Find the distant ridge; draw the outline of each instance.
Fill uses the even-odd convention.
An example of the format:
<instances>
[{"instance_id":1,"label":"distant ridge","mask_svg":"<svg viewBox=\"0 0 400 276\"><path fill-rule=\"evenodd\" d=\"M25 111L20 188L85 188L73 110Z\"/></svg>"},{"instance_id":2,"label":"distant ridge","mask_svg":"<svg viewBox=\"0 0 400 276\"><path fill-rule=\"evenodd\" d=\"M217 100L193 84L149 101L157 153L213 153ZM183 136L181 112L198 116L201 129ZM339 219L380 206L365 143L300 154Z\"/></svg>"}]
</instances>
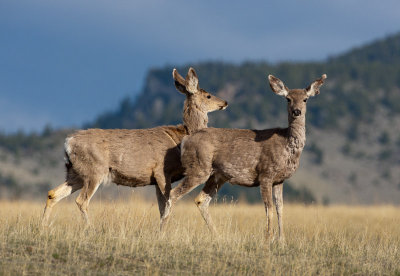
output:
<instances>
[{"instance_id":1,"label":"distant ridge","mask_svg":"<svg viewBox=\"0 0 400 276\"><path fill-rule=\"evenodd\" d=\"M361 46L353 49L344 54L334 58L330 61L336 62L357 63L372 63L377 62L387 64L396 64L400 63L400 32L384 39L375 41L366 45Z\"/></svg>"},{"instance_id":2,"label":"distant ridge","mask_svg":"<svg viewBox=\"0 0 400 276\"><path fill-rule=\"evenodd\" d=\"M270 93L266 81L266 73L272 73L277 75L292 87L302 87L314 78L318 77L323 72L328 74L330 84L310 108L308 117L314 126L325 128L337 125L339 119L345 115L354 120L368 120L374 115L378 105L385 105L391 112L400 113L400 96L392 89L400 87L400 33L381 40L375 41L363 47L356 48L325 62L313 63L284 63L273 65L263 62L247 62L240 65L235 65L227 63L213 62L189 64L198 70L203 86L208 89L229 94L230 108L223 114L215 114L216 126L229 126L236 125L239 120L247 123L241 123L242 127L249 127L254 119L262 124L269 117L283 116L285 112L280 100L275 97ZM172 84L171 72L172 67L149 70L143 90L136 99L124 99L117 110L100 115L95 121L87 126L106 128L138 128L149 127L162 124L174 124L181 121L180 111L182 107L183 97L176 92ZM383 95L373 95L368 92L379 88L384 89ZM339 109L332 109L332 103L341 103ZM348 85L353 86L351 95L347 91ZM177 69L184 72L189 65ZM260 100L256 102L251 97L256 97Z\"/></svg>"},{"instance_id":3,"label":"distant ridge","mask_svg":"<svg viewBox=\"0 0 400 276\"><path fill-rule=\"evenodd\" d=\"M258 128L286 126L287 122L285 102L271 93L267 83L267 74L273 74L284 80L289 87L305 87L309 82L326 72L329 77L319 96L312 99L308 106L308 140L302 159L302 167L291 181L298 188L305 187L312 190L320 202L326 201L351 203L392 202L400 203L400 173L398 169L400 159L400 33L377 40L322 62L281 63L275 65L264 62L247 62L240 65L217 62L209 62L190 65L197 69L203 87L228 100L229 108L225 111L210 115L210 126L225 127ZM172 67L149 70L142 93L135 99L125 99L118 110L100 116L91 126L106 128L139 128L165 124L175 124L181 122L181 113L183 98L173 87L171 75ZM221 191L227 195L238 194L244 191L237 187L227 186ZM258 198L258 191L246 192L248 196ZM189 65L178 68L184 72Z\"/></svg>"},{"instance_id":4,"label":"distant ridge","mask_svg":"<svg viewBox=\"0 0 400 276\"><path fill-rule=\"evenodd\" d=\"M210 114L209 126L220 127L248 128L287 127L286 102L272 93L267 82L267 74L273 74L279 77L291 88L305 87L324 73L329 76L319 96L309 100L307 114L307 140L298 171L285 186L285 200L304 202L362 204L400 204L400 32L357 48L322 62L308 62L271 64L266 62L246 62L239 65L217 62L205 62L178 67L178 71L185 72L190 65L197 71L202 87L230 102L227 110ZM26 135L22 133L12 135L0 134L0 196L31 197L41 198L46 195L44 191L61 183L64 178L63 151L63 140L72 130L54 131L49 129L40 134ZM150 70L141 93L135 98L125 98L117 110L101 114L96 120L83 127L118 128L145 128L160 125L181 123L184 96L175 90L171 76L172 66ZM260 200L259 189L243 189L237 186L225 185L218 195L229 200L243 197L252 202Z\"/></svg>"}]
</instances>

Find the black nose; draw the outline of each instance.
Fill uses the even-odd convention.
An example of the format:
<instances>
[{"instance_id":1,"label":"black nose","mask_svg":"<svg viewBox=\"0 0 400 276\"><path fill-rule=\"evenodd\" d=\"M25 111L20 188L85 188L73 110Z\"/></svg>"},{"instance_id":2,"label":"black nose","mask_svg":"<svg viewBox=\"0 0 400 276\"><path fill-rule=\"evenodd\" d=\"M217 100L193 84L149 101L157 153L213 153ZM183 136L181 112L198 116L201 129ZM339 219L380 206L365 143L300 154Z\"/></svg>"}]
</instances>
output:
<instances>
[{"instance_id":1,"label":"black nose","mask_svg":"<svg viewBox=\"0 0 400 276\"><path fill-rule=\"evenodd\" d=\"M301 115L301 111L299 109L295 109L295 111L294 109L292 113L294 117L295 115L296 117Z\"/></svg>"},{"instance_id":2,"label":"black nose","mask_svg":"<svg viewBox=\"0 0 400 276\"><path fill-rule=\"evenodd\" d=\"M227 101L224 102L226 103L222 106L220 106L220 110L224 110L228 105Z\"/></svg>"}]
</instances>

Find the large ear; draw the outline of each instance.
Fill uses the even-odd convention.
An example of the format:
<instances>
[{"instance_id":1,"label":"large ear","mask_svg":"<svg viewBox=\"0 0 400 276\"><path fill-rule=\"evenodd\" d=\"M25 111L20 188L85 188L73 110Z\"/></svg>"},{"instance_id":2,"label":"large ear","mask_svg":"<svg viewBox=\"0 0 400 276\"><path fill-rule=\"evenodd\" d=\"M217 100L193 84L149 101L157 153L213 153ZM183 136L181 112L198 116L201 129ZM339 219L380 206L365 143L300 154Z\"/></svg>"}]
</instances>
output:
<instances>
[{"instance_id":1,"label":"large ear","mask_svg":"<svg viewBox=\"0 0 400 276\"><path fill-rule=\"evenodd\" d=\"M308 96L314 96L319 94L320 93L319 89L322 85L327 77L327 75L325 74L323 74L320 79L318 79L311 84L310 85L310 86L306 88L306 92Z\"/></svg>"},{"instance_id":2,"label":"large ear","mask_svg":"<svg viewBox=\"0 0 400 276\"><path fill-rule=\"evenodd\" d=\"M186 94L187 93L185 85L185 80L178 72L174 67L173 71L172 76L173 74L174 83L177 90L184 94Z\"/></svg>"},{"instance_id":3,"label":"large ear","mask_svg":"<svg viewBox=\"0 0 400 276\"><path fill-rule=\"evenodd\" d=\"M199 89L198 84L198 78L196 73L194 69L191 67L189 70L185 80L186 85L186 89L189 93L193 94L197 93Z\"/></svg>"},{"instance_id":4,"label":"large ear","mask_svg":"<svg viewBox=\"0 0 400 276\"><path fill-rule=\"evenodd\" d=\"M285 86L283 82L279 79L273 76L274 75L269 75L268 77L270 86L274 93L278 94L278 95L286 97L288 95L289 91L288 87Z\"/></svg>"}]
</instances>

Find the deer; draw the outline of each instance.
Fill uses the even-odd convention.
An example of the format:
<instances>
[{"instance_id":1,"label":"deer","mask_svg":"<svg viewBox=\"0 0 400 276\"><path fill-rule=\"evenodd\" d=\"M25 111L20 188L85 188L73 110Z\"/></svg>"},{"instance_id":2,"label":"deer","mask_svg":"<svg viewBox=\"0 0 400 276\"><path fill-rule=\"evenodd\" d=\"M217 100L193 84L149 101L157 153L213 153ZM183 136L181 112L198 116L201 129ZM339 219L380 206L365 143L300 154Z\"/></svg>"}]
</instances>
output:
<instances>
[{"instance_id":1,"label":"deer","mask_svg":"<svg viewBox=\"0 0 400 276\"><path fill-rule=\"evenodd\" d=\"M160 228L165 217L171 189L171 183L182 179L184 170L180 160L180 143L185 136L190 135L201 129L206 128L208 123L208 113L217 110L224 110L228 104L225 100L219 98L200 88L197 74L193 68L189 68L186 78L182 77L175 68L172 73L176 89L186 96L183 111L183 123L175 126L162 126L146 129L96 129L80 130L67 137L64 145L66 173L66 179L64 183L49 191L42 219L43 226L47 226L52 208L62 199L77 191L81 190L75 201L78 206L85 221L89 225L88 210L89 202L96 191L102 183L112 182L118 185L137 187L149 185L155 185L160 215Z\"/></svg>"},{"instance_id":2,"label":"deer","mask_svg":"<svg viewBox=\"0 0 400 276\"><path fill-rule=\"evenodd\" d=\"M305 125L306 105L308 98L320 94L319 90L327 76L325 74L304 89L290 89L279 79L271 75L268 76L270 87L274 93L287 99L288 127L259 130L239 129L209 128L203 129L190 136L186 136L181 143L181 161L185 171L185 178L170 192L171 207L182 197L199 185L205 182L204 187L195 199L196 204L209 229L216 235L216 229L208 212L209 203L224 183L249 187L259 186L262 199L264 203L267 218L266 227L266 241L272 237L272 229L271 222L273 217L272 210L274 200L277 214L279 231L279 241L284 242L283 223L283 181L290 178L299 166L300 156L305 145L306 139Z\"/></svg>"}]
</instances>

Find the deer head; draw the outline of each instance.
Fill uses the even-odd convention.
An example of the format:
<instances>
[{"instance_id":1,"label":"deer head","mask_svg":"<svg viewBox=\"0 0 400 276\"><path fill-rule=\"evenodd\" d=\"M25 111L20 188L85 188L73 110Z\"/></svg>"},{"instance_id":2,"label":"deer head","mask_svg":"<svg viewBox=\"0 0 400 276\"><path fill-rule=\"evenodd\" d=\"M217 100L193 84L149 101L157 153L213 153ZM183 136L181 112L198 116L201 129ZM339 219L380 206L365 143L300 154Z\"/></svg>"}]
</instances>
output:
<instances>
[{"instance_id":1,"label":"deer head","mask_svg":"<svg viewBox=\"0 0 400 276\"><path fill-rule=\"evenodd\" d=\"M306 104L309 97L314 96L320 94L319 89L322 85L327 77L324 73L321 77L312 83L305 89L290 89L279 79L270 74L268 77L270 86L274 93L278 95L283 96L287 99L288 105L288 110L290 121L294 120L301 117L304 118L306 111Z\"/></svg>"},{"instance_id":2,"label":"deer head","mask_svg":"<svg viewBox=\"0 0 400 276\"><path fill-rule=\"evenodd\" d=\"M185 79L180 75L176 69L173 69L173 76L176 89L180 92L186 95L187 99L199 110L206 113L211 112L217 110L221 110L225 109L228 105L226 101L219 98L200 88L199 85L199 81L196 73L193 68L189 68L187 75Z\"/></svg>"}]
</instances>

